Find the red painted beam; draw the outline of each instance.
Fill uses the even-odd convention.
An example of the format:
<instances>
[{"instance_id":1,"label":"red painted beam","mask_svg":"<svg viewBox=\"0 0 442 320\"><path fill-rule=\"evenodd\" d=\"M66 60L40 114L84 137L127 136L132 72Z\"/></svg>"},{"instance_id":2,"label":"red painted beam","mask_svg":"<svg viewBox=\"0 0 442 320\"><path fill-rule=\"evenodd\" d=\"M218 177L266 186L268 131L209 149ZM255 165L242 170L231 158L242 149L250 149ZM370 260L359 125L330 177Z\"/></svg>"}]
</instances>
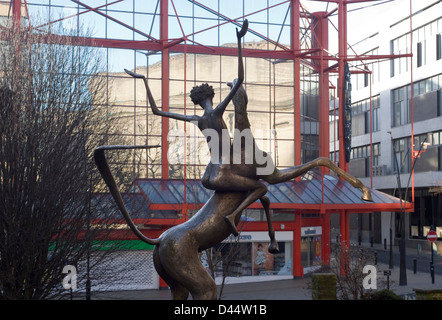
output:
<instances>
[{"instance_id":1,"label":"red painted beam","mask_svg":"<svg viewBox=\"0 0 442 320\"><path fill-rule=\"evenodd\" d=\"M344 110L344 74L345 64L347 57L347 7L341 0L338 5L338 49L339 55L338 64L339 96L339 151L339 167L348 173L348 164L345 158L344 131L344 121L345 117Z\"/></svg>"},{"instance_id":2,"label":"red painted beam","mask_svg":"<svg viewBox=\"0 0 442 320\"><path fill-rule=\"evenodd\" d=\"M165 113L169 111L169 49L164 46L167 44L168 34L168 1L161 1L160 8L160 36L163 47L161 52L162 54L162 60L161 66L162 72L161 83L162 109ZM162 139L161 143L162 155L162 179L168 179L169 162L167 157L169 146L167 137L169 132L169 119L165 117L162 117Z\"/></svg>"},{"instance_id":3,"label":"red painted beam","mask_svg":"<svg viewBox=\"0 0 442 320\"><path fill-rule=\"evenodd\" d=\"M149 35L134 28L113 17L108 15L101 11L97 10L97 8L94 8L87 5L77 0L71 0L71 1L80 5L88 9L89 10L93 11L97 14L103 16L108 19L116 23L121 25L126 28L135 32L149 39L156 39Z\"/></svg>"},{"instance_id":4,"label":"red painted beam","mask_svg":"<svg viewBox=\"0 0 442 320\"><path fill-rule=\"evenodd\" d=\"M301 165L301 96L301 83L300 79L301 67L301 62L299 57L293 56L294 62L294 138L295 142L294 149L294 165L296 166ZM299 0L292 0L291 5L292 10L291 11L291 47L295 52L300 49L300 5Z\"/></svg>"},{"instance_id":5,"label":"red painted beam","mask_svg":"<svg viewBox=\"0 0 442 320\"><path fill-rule=\"evenodd\" d=\"M400 203L375 203L369 202L356 204L352 203L342 204L334 204L320 203L314 204L292 203L274 203L275 202L269 204L271 209L289 209L327 212L336 211L343 209L348 210L354 210L370 212L375 211L400 211L401 207ZM154 210L170 210L181 211L183 208L183 204L157 204L153 203L149 205L149 209ZM413 211L414 207L412 203L409 202L401 204L406 211ZM256 202L247 207L250 209L262 209L261 203ZM189 209L200 209L204 204L187 204Z\"/></svg>"},{"instance_id":6,"label":"red painted beam","mask_svg":"<svg viewBox=\"0 0 442 320\"><path fill-rule=\"evenodd\" d=\"M242 232L247 231L268 231L268 226L267 221L241 221L238 225L238 230L241 230ZM275 231L290 231L294 229L295 227L295 223L290 221L276 221L278 222L273 222L273 226ZM280 228L282 223L284 225L284 229Z\"/></svg>"},{"instance_id":7,"label":"red painted beam","mask_svg":"<svg viewBox=\"0 0 442 320\"><path fill-rule=\"evenodd\" d=\"M322 213L329 212L335 212L341 210L345 210L362 212L385 211L401 211L401 205L398 203L374 203L366 202L368 203L352 204L310 204L288 203L270 203L270 209L289 209L305 211L322 212ZM152 204L148 207L152 210L169 210L182 211L183 205L181 204ZM406 212L410 212L414 210L414 205L408 202L401 204ZM247 207L250 209L262 209L262 205L256 202ZM189 209L198 209L200 208L205 204L188 204Z\"/></svg>"},{"instance_id":8,"label":"red painted beam","mask_svg":"<svg viewBox=\"0 0 442 320\"><path fill-rule=\"evenodd\" d=\"M295 215L295 224L293 230L293 275L296 279L297 278L303 277L303 268L301 264L302 260L301 245L300 247L301 241L301 231L302 223L304 219L302 218L302 214L298 213L296 214Z\"/></svg>"},{"instance_id":9,"label":"red painted beam","mask_svg":"<svg viewBox=\"0 0 442 320\"><path fill-rule=\"evenodd\" d=\"M21 0L13 0L12 4L12 8L13 26L14 30L18 30L16 31L19 32L21 24Z\"/></svg>"}]
</instances>

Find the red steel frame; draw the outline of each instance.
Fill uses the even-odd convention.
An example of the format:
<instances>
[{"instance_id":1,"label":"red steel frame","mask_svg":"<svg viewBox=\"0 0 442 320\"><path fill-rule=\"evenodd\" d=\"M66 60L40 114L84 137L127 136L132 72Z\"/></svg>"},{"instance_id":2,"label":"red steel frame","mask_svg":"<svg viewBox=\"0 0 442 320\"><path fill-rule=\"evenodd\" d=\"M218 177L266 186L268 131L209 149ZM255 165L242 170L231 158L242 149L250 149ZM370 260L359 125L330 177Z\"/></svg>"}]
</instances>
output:
<instances>
[{"instance_id":1,"label":"red steel frame","mask_svg":"<svg viewBox=\"0 0 442 320\"><path fill-rule=\"evenodd\" d=\"M347 52L347 6L352 4L377 0L316 0L320 2L337 3L337 8L331 12L320 12L309 15L305 12L299 0L281 0L280 4L289 2L291 6L290 49L270 39L265 39L277 45L280 50L263 50L243 49L243 56L290 60L294 61L294 107L295 165L301 165L301 73L301 62L306 64L320 75L320 130L319 155L325 157L329 157L329 123L328 119L329 109L329 72L337 73L339 81L338 87L343 89L344 67L346 62L356 61L377 60L411 57L413 54L397 55L359 55L349 56ZM168 39L169 2L174 0L160 0L160 39L156 39L105 14L97 9L122 1L118 0L96 8L90 7L77 0L71 0L87 9L77 14L93 11L140 34L144 35L149 39L142 41L118 40L95 38L84 39L88 45L101 47L148 50L161 52L162 58L162 92L162 108L167 111L169 107L169 52L237 56L237 49L228 47L209 47L196 43L190 46L186 44L190 36L183 33L183 37L176 39ZM272 204L272 208L293 208L295 216L295 222L284 222L285 230L293 230L294 235L293 258L293 276L298 277L302 276L300 241L301 242L301 226L322 226L322 259L327 264L330 259L330 213L339 213L340 219L341 240L347 245L349 244L349 212L400 211L400 206L382 204L344 205L308 205ZM338 56L328 55L328 17L337 10L338 16ZM168 163L167 156L168 145L167 136L169 129L168 119L162 118L162 179L168 179ZM186 217L173 222L162 219L136 219L136 223L160 226L159 230L148 231L151 236L159 235L163 229L182 222ZM300 30L301 18L306 18L310 24L312 35L312 49L301 49L300 38ZM13 10L14 28L20 28L21 12L22 6L27 1L11 0ZM252 231L267 230L266 222L255 222L242 225L243 230ZM211 9L209 10L222 17L225 21L214 27L227 23L235 23L248 16L230 19ZM339 150L344 150L343 122L339 121ZM321 212L321 218L302 219L302 212ZM348 164L345 160L344 152L339 152L339 166L348 172ZM124 231L117 231L114 236L118 237L135 238L132 233ZM339 119L344 119L343 99L339 99ZM177 209L170 205L152 205L152 209ZM179 209L185 213L191 206L184 203ZM406 203L406 211L413 210L413 203ZM372 73L367 70L353 70L352 73ZM275 223L275 230L282 230L279 223ZM412 198L414 203L414 178L412 188ZM412 12L410 0L410 29Z\"/></svg>"}]
</instances>

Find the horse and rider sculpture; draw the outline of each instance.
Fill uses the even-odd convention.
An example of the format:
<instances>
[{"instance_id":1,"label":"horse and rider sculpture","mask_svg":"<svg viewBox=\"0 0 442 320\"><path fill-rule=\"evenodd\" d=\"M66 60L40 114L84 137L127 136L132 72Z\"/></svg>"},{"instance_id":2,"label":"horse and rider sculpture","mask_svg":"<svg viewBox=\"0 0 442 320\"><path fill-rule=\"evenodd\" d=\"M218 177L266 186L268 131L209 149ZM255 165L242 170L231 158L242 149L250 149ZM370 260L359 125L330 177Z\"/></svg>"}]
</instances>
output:
<instances>
[{"instance_id":1,"label":"horse and rider sculpture","mask_svg":"<svg viewBox=\"0 0 442 320\"><path fill-rule=\"evenodd\" d=\"M266 197L267 187L261 180L271 184L281 183L298 177L316 167L323 166L329 168L354 187L362 190L362 200L371 201L370 191L357 179L338 167L327 158L319 158L301 165L281 170L277 169L269 155L259 149L251 132L247 112L247 95L242 85L244 78L244 70L241 49L241 40L248 30L248 23L245 19L241 31L237 30L238 52L238 78L229 84L231 90L219 105L213 107L214 89L206 83L195 87L191 90L190 96L193 103L203 108L203 115L183 115L160 110L157 106L144 76L125 70L131 77L143 79L149 103L154 114L161 116L196 124L205 137L209 147L211 159L206 168L201 181L204 187L215 191L202 208L186 222L168 229L156 239L147 238L134 224L125 206L120 192L105 158L105 150L144 148L150 148L158 146L99 146L94 153L95 162L118 207L131 229L139 239L154 246L153 258L156 271L170 287L173 299L187 299L190 293L195 300L204 300L217 299L217 290L215 282L200 262L199 253L221 242L232 234L238 236L237 226L243 210L259 199L265 209L270 240L269 252L277 254L278 250L269 207L271 201ZM227 127L223 119L223 114L227 106L232 100L235 110L235 128L232 142L226 138Z\"/></svg>"}]
</instances>

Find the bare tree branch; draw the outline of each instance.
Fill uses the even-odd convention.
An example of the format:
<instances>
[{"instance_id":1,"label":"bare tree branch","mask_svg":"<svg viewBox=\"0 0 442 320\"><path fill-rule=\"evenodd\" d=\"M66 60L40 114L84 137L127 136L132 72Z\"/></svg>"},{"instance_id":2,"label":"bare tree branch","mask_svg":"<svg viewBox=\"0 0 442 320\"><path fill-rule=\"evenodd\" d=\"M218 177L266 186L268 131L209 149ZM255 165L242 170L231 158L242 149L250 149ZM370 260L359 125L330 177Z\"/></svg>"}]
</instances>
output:
<instances>
[{"instance_id":1,"label":"bare tree branch","mask_svg":"<svg viewBox=\"0 0 442 320\"><path fill-rule=\"evenodd\" d=\"M111 227L112 212L100 217L102 223L92 228L87 227L99 212L93 208L93 192L102 190L103 184L92 161L92 154L95 147L108 142L111 121L106 115L105 107L106 78L100 74L104 69L96 49L71 42L72 37L64 37L66 30L52 30L40 31L23 29L22 32L3 31L0 52L0 299L44 299L63 292L61 284L64 276L62 269L67 264L77 265L85 259L93 240L104 241Z\"/></svg>"}]
</instances>

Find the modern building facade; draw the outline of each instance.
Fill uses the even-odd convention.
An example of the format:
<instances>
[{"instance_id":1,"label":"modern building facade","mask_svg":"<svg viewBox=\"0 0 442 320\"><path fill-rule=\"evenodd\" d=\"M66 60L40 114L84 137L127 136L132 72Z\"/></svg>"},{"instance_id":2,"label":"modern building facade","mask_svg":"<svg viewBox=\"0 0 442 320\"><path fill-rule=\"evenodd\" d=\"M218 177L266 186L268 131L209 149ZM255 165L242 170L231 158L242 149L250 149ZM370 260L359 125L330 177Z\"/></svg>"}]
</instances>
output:
<instances>
[{"instance_id":1,"label":"modern building facade","mask_svg":"<svg viewBox=\"0 0 442 320\"><path fill-rule=\"evenodd\" d=\"M441 136L442 130L441 105L442 71L441 48L442 17L441 13L442 5L437 1L413 1L412 14L410 20L410 5L401 0L385 14L386 19L373 26L372 34L351 47L360 54L376 54L388 52L392 54L412 54L413 58L407 57L370 63L352 62L356 67L371 72L352 75L352 151L349 172L375 188L402 198L414 202L414 211L406 214L405 225L407 244L413 247L429 247L426 235L431 227L438 232L438 236L442 237L442 199L441 192L442 179ZM399 214L383 213L375 213L371 216L352 216L352 240L390 242L389 231L393 230L395 243L399 236ZM330 151L334 150L334 142L331 138ZM333 125L331 121L331 133Z\"/></svg>"}]
</instances>

